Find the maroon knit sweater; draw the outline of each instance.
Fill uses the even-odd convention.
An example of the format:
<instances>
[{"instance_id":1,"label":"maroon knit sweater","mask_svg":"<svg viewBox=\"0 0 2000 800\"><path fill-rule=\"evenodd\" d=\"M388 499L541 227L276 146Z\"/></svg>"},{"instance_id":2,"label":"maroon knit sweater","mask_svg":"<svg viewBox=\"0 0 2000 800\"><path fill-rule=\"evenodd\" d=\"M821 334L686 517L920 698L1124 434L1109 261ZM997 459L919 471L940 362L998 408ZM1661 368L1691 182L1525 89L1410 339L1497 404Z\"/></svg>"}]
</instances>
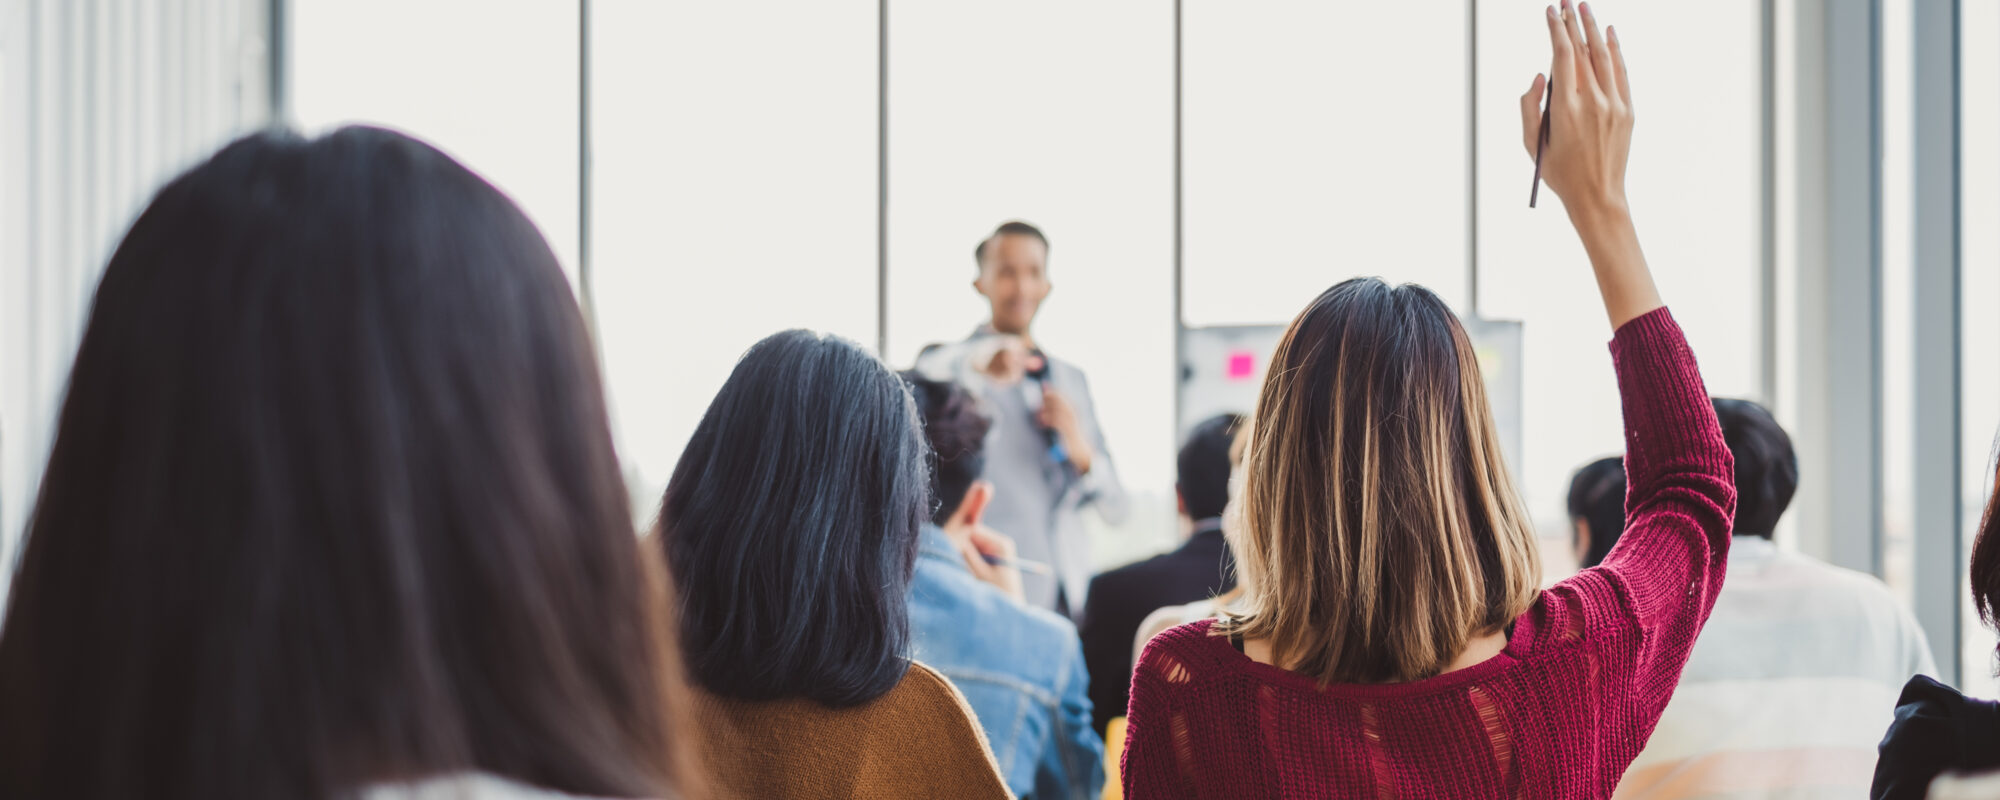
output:
<instances>
[{"instance_id":1,"label":"maroon knit sweater","mask_svg":"<svg viewBox=\"0 0 2000 800\"><path fill-rule=\"evenodd\" d=\"M1319 686L1314 678L1249 660L1202 620L1164 632L1147 645L1133 679L1122 773L1127 798L1607 798L1649 736L1668 701L1723 580L1733 509L1732 462L1686 339L1664 308L1623 325L1612 342L1625 418L1628 528L1604 562L1550 588L1515 622L1505 650L1483 663L1427 679L1403 684Z\"/></svg>"}]
</instances>

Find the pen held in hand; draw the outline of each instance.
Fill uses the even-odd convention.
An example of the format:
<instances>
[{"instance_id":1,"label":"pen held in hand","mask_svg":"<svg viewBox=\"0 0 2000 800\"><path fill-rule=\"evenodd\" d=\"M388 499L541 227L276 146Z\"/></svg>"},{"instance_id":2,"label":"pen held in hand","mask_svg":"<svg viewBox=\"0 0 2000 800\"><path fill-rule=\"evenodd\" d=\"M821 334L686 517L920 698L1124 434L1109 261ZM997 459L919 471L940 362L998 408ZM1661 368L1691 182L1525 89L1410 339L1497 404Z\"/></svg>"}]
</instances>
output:
<instances>
[{"instance_id":1,"label":"pen held in hand","mask_svg":"<svg viewBox=\"0 0 2000 800\"><path fill-rule=\"evenodd\" d=\"M988 565L1014 567L1022 572L1048 576L1054 576L1053 568L1046 563L1015 557L1008 557L982 553L981 557Z\"/></svg>"},{"instance_id":2,"label":"pen held in hand","mask_svg":"<svg viewBox=\"0 0 2000 800\"><path fill-rule=\"evenodd\" d=\"M1550 137L1550 108L1554 94L1554 84L1552 78L1545 88L1544 108L1542 112L1540 129L1537 142L1533 182L1531 186L1530 208L1536 207L1540 183L1540 176L1543 154Z\"/></svg>"}]
</instances>

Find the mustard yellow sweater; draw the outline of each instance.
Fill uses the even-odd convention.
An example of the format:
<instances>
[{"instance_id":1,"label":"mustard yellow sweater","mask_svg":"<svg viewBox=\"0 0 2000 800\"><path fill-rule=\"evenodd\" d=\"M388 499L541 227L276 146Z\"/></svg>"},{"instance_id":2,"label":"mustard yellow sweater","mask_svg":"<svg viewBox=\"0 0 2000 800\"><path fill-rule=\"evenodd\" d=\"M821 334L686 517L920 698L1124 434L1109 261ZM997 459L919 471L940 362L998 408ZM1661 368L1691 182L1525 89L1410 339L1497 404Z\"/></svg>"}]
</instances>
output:
<instances>
[{"instance_id":1,"label":"mustard yellow sweater","mask_svg":"<svg viewBox=\"0 0 2000 800\"><path fill-rule=\"evenodd\" d=\"M887 694L861 706L836 710L802 698L749 703L696 691L694 734L703 738L699 749L718 796L729 798L961 798L968 800L1010 797L982 731L962 696L940 674L915 662L901 682Z\"/></svg>"}]
</instances>

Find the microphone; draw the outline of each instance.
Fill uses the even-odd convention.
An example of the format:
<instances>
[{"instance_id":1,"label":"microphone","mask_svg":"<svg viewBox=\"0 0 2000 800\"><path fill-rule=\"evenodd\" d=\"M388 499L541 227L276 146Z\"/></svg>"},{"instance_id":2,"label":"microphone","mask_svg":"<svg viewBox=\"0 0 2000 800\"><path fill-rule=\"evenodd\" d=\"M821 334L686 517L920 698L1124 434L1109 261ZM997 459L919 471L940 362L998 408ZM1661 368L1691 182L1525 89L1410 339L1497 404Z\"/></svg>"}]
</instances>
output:
<instances>
[{"instance_id":1,"label":"microphone","mask_svg":"<svg viewBox=\"0 0 2000 800\"><path fill-rule=\"evenodd\" d=\"M1038 349L1032 349L1028 354L1035 366L1025 372L1025 377L1035 383L1037 387L1046 390L1050 371L1050 360ZM1043 431L1050 458L1059 465L1070 466L1070 460L1066 449L1062 444L1059 433L1053 428L1044 426Z\"/></svg>"}]
</instances>

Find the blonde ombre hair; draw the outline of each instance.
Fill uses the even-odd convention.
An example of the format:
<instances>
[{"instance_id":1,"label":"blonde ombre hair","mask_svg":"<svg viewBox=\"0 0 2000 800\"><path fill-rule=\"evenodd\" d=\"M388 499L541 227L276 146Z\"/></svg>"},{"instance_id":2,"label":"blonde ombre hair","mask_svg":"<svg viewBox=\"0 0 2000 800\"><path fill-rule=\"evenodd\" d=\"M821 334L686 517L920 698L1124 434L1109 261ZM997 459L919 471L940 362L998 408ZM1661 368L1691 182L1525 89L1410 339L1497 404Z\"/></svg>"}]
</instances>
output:
<instances>
[{"instance_id":1,"label":"blonde ombre hair","mask_svg":"<svg viewBox=\"0 0 2000 800\"><path fill-rule=\"evenodd\" d=\"M1244 612L1227 616L1217 631L1270 642L1274 663L1329 683L1383 683L1419 680L1443 672L1475 637L1503 630L1535 600L1540 580L1535 534L1504 465L1474 349L1458 320L1438 296L1419 286L1358 277L1327 289L1292 322L1277 347L1261 390L1244 465L1247 475L1241 503L1244 570L1254 576Z\"/></svg>"}]
</instances>

